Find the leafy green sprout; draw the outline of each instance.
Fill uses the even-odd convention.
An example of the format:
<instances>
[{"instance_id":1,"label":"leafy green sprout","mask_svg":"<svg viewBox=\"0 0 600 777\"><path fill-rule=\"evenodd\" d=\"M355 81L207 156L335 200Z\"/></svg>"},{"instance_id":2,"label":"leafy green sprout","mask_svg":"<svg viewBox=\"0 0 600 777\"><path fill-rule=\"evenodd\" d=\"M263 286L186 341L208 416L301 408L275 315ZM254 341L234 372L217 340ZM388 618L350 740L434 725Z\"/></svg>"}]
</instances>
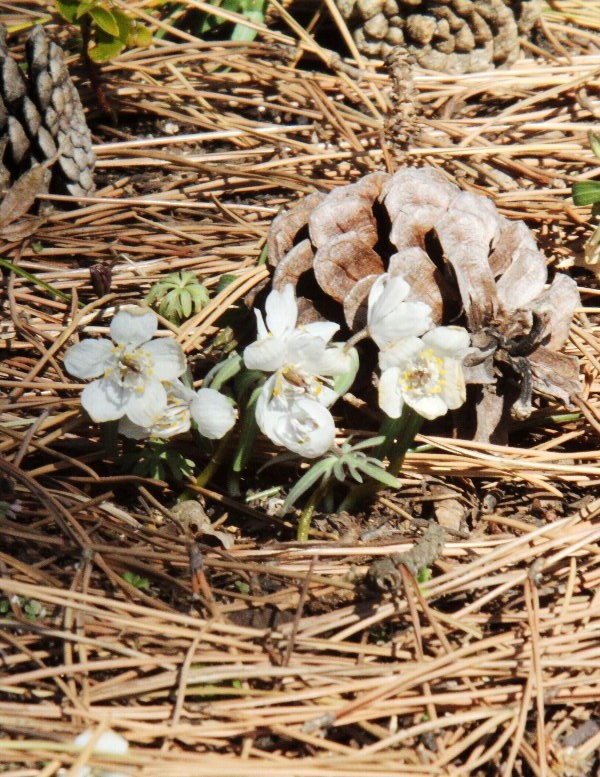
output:
<instances>
[{"instance_id":1,"label":"leafy green sprout","mask_svg":"<svg viewBox=\"0 0 600 777\"><path fill-rule=\"evenodd\" d=\"M66 21L81 28L83 41L89 40L86 53L93 62L100 63L112 59L127 47L142 47L150 45L152 32L138 20L132 18L118 8L109 0L55 0L56 8Z\"/></svg>"},{"instance_id":2,"label":"leafy green sprout","mask_svg":"<svg viewBox=\"0 0 600 777\"><path fill-rule=\"evenodd\" d=\"M308 470L290 491L280 511L280 515L285 515L300 498L310 489L314 489L301 514L298 525L297 538L301 542L308 539L311 518L316 506L323 498L334 480L346 484L350 480L362 485L365 477L386 487L396 488L400 487L400 481L386 470L383 462L378 458L367 455L364 451L370 448L380 446L384 441L384 437L379 436L361 441L352 446L349 440L341 446L335 448L316 463Z\"/></svg>"},{"instance_id":3,"label":"leafy green sprout","mask_svg":"<svg viewBox=\"0 0 600 777\"><path fill-rule=\"evenodd\" d=\"M148 305L157 307L159 314L175 324L179 324L204 308L209 303L209 294L206 288L192 271L183 271L170 274L161 281L154 284L146 296L145 301Z\"/></svg>"},{"instance_id":4,"label":"leafy green sprout","mask_svg":"<svg viewBox=\"0 0 600 777\"><path fill-rule=\"evenodd\" d=\"M146 578L129 571L125 571L123 574L123 579L138 590L144 591L150 589L150 581Z\"/></svg>"}]
</instances>

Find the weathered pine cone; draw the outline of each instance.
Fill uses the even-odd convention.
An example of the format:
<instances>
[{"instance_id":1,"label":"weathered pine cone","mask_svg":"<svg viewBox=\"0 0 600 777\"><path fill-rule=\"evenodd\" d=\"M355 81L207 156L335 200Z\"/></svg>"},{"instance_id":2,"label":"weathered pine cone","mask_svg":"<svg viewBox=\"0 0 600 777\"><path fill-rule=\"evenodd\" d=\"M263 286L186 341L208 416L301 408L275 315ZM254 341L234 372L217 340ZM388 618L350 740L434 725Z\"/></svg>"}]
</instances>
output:
<instances>
[{"instance_id":1,"label":"weathered pine cone","mask_svg":"<svg viewBox=\"0 0 600 777\"><path fill-rule=\"evenodd\" d=\"M289 282L295 286L304 322L321 316L338 321L354 333L365 326L368 291L383 271L402 276L412 288L412 297L431 305L435 325L463 324L471 334L472 350L464 365L467 382L473 386L469 401L477 404L476 426L467 433L482 441L501 441L506 435L508 416L525 419L533 412L532 392L557 398L567 405L580 390L578 359L558 352L566 342L575 307L580 303L575 281L564 274L556 274L549 287L545 289L548 274L545 260L525 222L505 219L487 197L462 191L436 170L405 168L392 175L383 172L366 175L356 183L337 188L328 194L314 193L274 219L268 237L269 263L274 267L272 286L280 290Z\"/></svg>"},{"instance_id":2,"label":"weathered pine cone","mask_svg":"<svg viewBox=\"0 0 600 777\"><path fill-rule=\"evenodd\" d=\"M404 46L422 67L450 73L472 72L509 64L519 56L519 36L528 34L539 15L541 4L540 0L444 0L337 0L337 4L351 31L359 50L367 56L384 58L396 46Z\"/></svg>"},{"instance_id":3,"label":"weathered pine cone","mask_svg":"<svg viewBox=\"0 0 600 777\"><path fill-rule=\"evenodd\" d=\"M16 61L8 53L6 42L6 30L0 26L0 187L6 188L32 166L56 159L51 168L50 190L55 193L83 196L94 192L93 171L95 161L90 134L79 96L70 78L63 60L61 49L54 43L47 40L44 29L40 26L33 28L26 45L27 71L25 76Z\"/></svg>"}]
</instances>

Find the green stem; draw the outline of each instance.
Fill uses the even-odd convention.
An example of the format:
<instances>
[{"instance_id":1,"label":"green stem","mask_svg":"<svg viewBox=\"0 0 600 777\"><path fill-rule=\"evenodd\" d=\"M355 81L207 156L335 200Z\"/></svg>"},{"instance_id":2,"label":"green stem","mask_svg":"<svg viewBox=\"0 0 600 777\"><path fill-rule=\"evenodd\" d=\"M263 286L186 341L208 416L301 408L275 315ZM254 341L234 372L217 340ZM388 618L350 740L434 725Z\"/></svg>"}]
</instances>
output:
<instances>
[{"instance_id":1,"label":"green stem","mask_svg":"<svg viewBox=\"0 0 600 777\"><path fill-rule=\"evenodd\" d=\"M214 475L223 462L227 453L228 443L231 436L231 432L222 438L217 448L211 457L208 463L197 477L196 480L195 485L199 487L205 487Z\"/></svg>"},{"instance_id":2,"label":"green stem","mask_svg":"<svg viewBox=\"0 0 600 777\"><path fill-rule=\"evenodd\" d=\"M298 523L297 534L297 539L300 543L308 540L310 527L312 516L318 503L322 500L327 490L327 482L315 490L306 504L303 509Z\"/></svg>"},{"instance_id":3,"label":"green stem","mask_svg":"<svg viewBox=\"0 0 600 777\"><path fill-rule=\"evenodd\" d=\"M376 451L376 457L382 459L387 456L389 460L388 472L396 478L402 466L407 450L411 445L422 424L425 419L405 404L401 416L396 419L387 418L381 423L380 432L386 439ZM388 487L381 483L372 480L351 488L338 509L349 511L372 498L382 489Z\"/></svg>"}]
</instances>

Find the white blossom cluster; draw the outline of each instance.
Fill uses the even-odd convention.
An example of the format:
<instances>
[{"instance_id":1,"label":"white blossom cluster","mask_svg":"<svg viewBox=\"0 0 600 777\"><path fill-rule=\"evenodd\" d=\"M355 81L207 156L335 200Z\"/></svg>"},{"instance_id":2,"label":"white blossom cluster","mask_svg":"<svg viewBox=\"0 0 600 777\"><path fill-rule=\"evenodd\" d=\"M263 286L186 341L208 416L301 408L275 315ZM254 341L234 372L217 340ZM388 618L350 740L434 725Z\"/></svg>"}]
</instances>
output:
<instances>
[{"instance_id":1,"label":"white blossom cluster","mask_svg":"<svg viewBox=\"0 0 600 777\"><path fill-rule=\"evenodd\" d=\"M111 338L85 339L67 350L64 362L69 373L81 379L94 379L82 390L81 403L94 422L119 421L119 431L130 439L165 438L188 431L193 421L202 435L213 440L223 437L234 425L238 414L227 397L212 388L190 389L180 379L188 366L181 345L172 338L156 337L158 322L155 313L145 308L129 307L115 314L110 327ZM257 339L243 350L244 367L267 374L256 404L255 417L259 429L275 444L307 458L318 458L334 446L336 429L330 408L353 381L358 362L357 352L347 343L331 342L340 325L325 320L298 326L298 304L291 284L281 291L273 290L266 299L265 316L256 309ZM369 295L366 333L379 348L379 406L391 419L399 418L406 404L425 419L432 419L460 406L466 398L462 362L469 349L469 334L461 327L433 327L431 309L426 303L410 300L410 287L403 278L385 273L375 280Z\"/></svg>"},{"instance_id":2,"label":"white blossom cluster","mask_svg":"<svg viewBox=\"0 0 600 777\"><path fill-rule=\"evenodd\" d=\"M281 291L273 290L265 301L266 324L260 311L256 310L258 340L246 348L243 356L246 367L270 373L261 391L256 408L256 420L261 431L276 444L309 458L321 456L335 444L335 423L329 409L339 396L334 387L335 380L353 369L348 347L341 343L332 343L331 339L340 328L336 323L323 321L297 326L298 309L292 285L288 285ZM369 295L367 332L379 348L380 379L379 384L379 406L390 418L400 418L405 403L426 419L432 419L460 406L465 401L465 384L461 363L469 348L469 334L462 327L433 327L430 307L422 302L409 300L410 286L400 277L385 273L376 280Z\"/></svg>"},{"instance_id":3,"label":"white blossom cluster","mask_svg":"<svg viewBox=\"0 0 600 777\"><path fill-rule=\"evenodd\" d=\"M187 369L186 359L180 344L173 339L161 338L153 339L158 327L157 317L150 309L129 306L115 315L110 326L111 338L85 339L67 350L63 361L69 374L82 379L94 379L83 391L81 397L82 406L96 423L119 420L119 432L130 438L141 439L148 437L168 438L190 429L192 420L196 423L201 434L212 439L220 438L235 425L236 412L227 398L213 389L205 388L194 391L183 384L179 379Z\"/></svg>"}]
</instances>

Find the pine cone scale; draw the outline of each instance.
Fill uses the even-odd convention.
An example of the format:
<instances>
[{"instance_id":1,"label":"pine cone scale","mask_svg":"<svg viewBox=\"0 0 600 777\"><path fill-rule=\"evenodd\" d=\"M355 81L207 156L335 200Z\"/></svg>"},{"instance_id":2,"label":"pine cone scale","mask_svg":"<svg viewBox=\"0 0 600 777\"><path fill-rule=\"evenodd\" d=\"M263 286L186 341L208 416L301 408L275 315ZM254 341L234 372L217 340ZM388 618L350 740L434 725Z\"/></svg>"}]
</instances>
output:
<instances>
[{"instance_id":1,"label":"pine cone scale","mask_svg":"<svg viewBox=\"0 0 600 777\"><path fill-rule=\"evenodd\" d=\"M6 140L0 159L0 179L6 185L13 183L25 172L38 164L50 163L51 169L50 189L55 192L82 196L94 192L93 173L95 158L81 102L64 64L60 48L53 43L49 43L42 27L35 27L26 42L27 72L25 76L15 59L7 52L5 31L0 29L0 132Z\"/></svg>"}]
</instances>

